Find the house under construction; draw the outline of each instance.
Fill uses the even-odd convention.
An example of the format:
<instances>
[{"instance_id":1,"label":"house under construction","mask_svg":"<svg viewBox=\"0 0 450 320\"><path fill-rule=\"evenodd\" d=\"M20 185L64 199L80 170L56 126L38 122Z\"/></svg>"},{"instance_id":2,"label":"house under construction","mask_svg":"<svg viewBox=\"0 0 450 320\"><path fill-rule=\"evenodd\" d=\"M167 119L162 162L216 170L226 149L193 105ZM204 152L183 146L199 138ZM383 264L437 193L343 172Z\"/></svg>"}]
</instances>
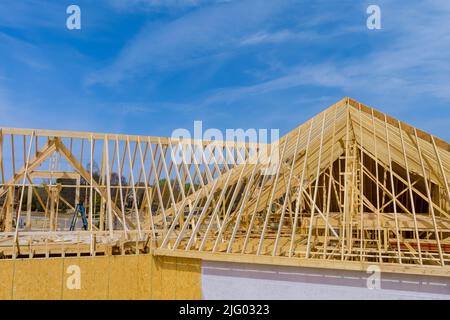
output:
<instances>
[{"instance_id":1,"label":"house under construction","mask_svg":"<svg viewBox=\"0 0 450 320\"><path fill-rule=\"evenodd\" d=\"M379 297L365 287L368 270L380 270L387 280L383 292L394 297L400 292L417 296L450 297L450 143L349 98L345 98L271 144L229 141L210 141L129 135L0 128L0 258L0 276L8 279L0 284L0 298L28 298L27 292L20 293L20 284L27 285L23 278L48 263L47 280L29 280L37 288L51 277L57 288L51 298L218 298L229 297L266 298L278 293L280 298L307 297L308 290L316 298L360 296ZM105 290L85 287L80 297L59 283L64 281L64 269L74 261L98 272L89 276L109 284ZM134 284L126 296L119 296L112 288L125 284ZM280 279L291 284L293 293L278 286ZM233 285L233 279L245 289L238 296ZM273 162L259 161L262 153Z\"/></svg>"}]
</instances>

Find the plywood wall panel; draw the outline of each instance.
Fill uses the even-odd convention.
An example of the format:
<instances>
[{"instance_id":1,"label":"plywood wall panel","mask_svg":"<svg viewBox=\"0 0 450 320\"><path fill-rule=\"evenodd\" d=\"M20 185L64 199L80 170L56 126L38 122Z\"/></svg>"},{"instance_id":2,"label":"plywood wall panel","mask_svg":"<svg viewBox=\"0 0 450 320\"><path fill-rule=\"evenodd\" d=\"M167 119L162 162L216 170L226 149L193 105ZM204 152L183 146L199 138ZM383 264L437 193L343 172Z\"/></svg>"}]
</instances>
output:
<instances>
[{"instance_id":1,"label":"plywood wall panel","mask_svg":"<svg viewBox=\"0 0 450 320\"><path fill-rule=\"evenodd\" d=\"M154 300L158 300L163 299L162 290L163 290L162 281L162 265L163 257L154 256L151 260L151 298Z\"/></svg>"},{"instance_id":2,"label":"plywood wall panel","mask_svg":"<svg viewBox=\"0 0 450 320\"><path fill-rule=\"evenodd\" d=\"M151 267L152 265L153 256L149 255L139 255L137 265L137 283L138 281L136 299L151 299L152 289L151 283L152 279L152 271Z\"/></svg>"},{"instance_id":3,"label":"plywood wall panel","mask_svg":"<svg viewBox=\"0 0 450 320\"><path fill-rule=\"evenodd\" d=\"M110 259L108 299L136 299L137 286L138 284L137 280L138 266L137 268L138 261L137 256L111 256Z\"/></svg>"},{"instance_id":4,"label":"plywood wall panel","mask_svg":"<svg viewBox=\"0 0 450 320\"><path fill-rule=\"evenodd\" d=\"M14 267L13 292L13 299L21 300L26 299L61 299L63 271L63 259L26 259L24 260L16 260Z\"/></svg>"},{"instance_id":5,"label":"plywood wall panel","mask_svg":"<svg viewBox=\"0 0 450 320\"><path fill-rule=\"evenodd\" d=\"M146 255L142 255L91 257L76 257L41 259L0 260L0 299L109 299L201 299L201 261L194 259ZM80 287L75 289L69 280L73 279L74 271L69 269L75 267L79 272Z\"/></svg>"},{"instance_id":6,"label":"plywood wall panel","mask_svg":"<svg viewBox=\"0 0 450 320\"><path fill-rule=\"evenodd\" d=\"M12 260L0 260L0 300L8 300L12 299L12 290L14 271L14 261Z\"/></svg>"},{"instance_id":7,"label":"plywood wall panel","mask_svg":"<svg viewBox=\"0 0 450 320\"><path fill-rule=\"evenodd\" d=\"M200 260L185 258L177 258L177 278L176 299L186 299L190 300L201 299L201 262Z\"/></svg>"},{"instance_id":8,"label":"plywood wall panel","mask_svg":"<svg viewBox=\"0 0 450 320\"><path fill-rule=\"evenodd\" d=\"M177 276L177 257L164 257L162 261L162 299L165 300L172 300L176 298Z\"/></svg>"}]
</instances>

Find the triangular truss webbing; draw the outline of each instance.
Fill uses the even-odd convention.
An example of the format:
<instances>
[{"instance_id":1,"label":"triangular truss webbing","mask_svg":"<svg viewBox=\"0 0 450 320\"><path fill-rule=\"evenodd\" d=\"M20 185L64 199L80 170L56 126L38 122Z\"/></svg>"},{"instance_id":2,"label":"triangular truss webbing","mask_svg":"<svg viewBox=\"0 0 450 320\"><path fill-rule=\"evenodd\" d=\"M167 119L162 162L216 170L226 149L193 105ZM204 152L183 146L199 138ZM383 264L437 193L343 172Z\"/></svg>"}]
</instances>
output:
<instances>
[{"instance_id":1,"label":"triangular truss webbing","mask_svg":"<svg viewBox=\"0 0 450 320\"><path fill-rule=\"evenodd\" d=\"M264 256L407 264L448 265L450 260L450 197L448 180L450 176L450 156L447 143L352 100L346 99L331 107L280 139L278 147L281 159L273 175L264 175L263 165L244 163L218 179L213 189L203 194L199 191L198 208L179 208L177 216L184 216L184 220L175 219L164 239L161 249Z\"/></svg>"}]
</instances>

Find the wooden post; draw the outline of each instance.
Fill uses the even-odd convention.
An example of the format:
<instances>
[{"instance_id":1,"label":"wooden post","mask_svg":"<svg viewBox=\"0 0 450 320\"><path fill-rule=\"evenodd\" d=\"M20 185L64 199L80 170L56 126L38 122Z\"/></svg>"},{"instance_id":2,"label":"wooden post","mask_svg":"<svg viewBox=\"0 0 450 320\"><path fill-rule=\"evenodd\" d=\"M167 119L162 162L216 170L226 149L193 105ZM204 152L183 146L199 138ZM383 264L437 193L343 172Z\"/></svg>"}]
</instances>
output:
<instances>
[{"instance_id":1,"label":"wooden post","mask_svg":"<svg viewBox=\"0 0 450 320\"><path fill-rule=\"evenodd\" d=\"M50 186L49 190L50 202L50 231L56 231L56 223L57 225L56 216L56 212L55 208L56 202L56 187L54 186Z\"/></svg>"},{"instance_id":2,"label":"wooden post","mask_svg":"<svg viewBox=\"0 0 450 320\"><path fill-rule=\"evenodd\" d=\"M4 231L7 232L11 232L13 229L13 218L15 211L15 205L14 207L15 199L15 188L13 185L9 185L11 186L8 186L8 191L6 201L7 202L6 207L5 226Z\"/></svg>"},{"instance_id":3,"label":"wooden post","mask_svg":"<svg viewBox=\"0 0 450 320\"><path fill-rule=\"evenodd\" d=\"M33 189L32 185L29 185L27 191L27 211L26 220L26 224L25 226L26 230L31 230L31 219L32 203Z\"/></svg>"}]
</instances>

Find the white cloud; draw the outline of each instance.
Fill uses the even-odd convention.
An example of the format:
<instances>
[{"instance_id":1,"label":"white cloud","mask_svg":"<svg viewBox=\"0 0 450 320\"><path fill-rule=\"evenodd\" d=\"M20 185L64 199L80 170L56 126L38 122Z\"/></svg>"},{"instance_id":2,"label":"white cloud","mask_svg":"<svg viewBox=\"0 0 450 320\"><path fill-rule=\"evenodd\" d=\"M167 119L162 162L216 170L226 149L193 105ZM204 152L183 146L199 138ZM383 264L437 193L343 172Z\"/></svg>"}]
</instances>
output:
<instances>
[{"instance_id":1,"label":"white cloud","mask_svg":"<svg viewBox=\"0 0 450 320\"><path fill-rule=\"evenodd\" d=\"M314 32L294 32L290 30L280 30L282 31L270 32L258 32L249 36L244 37L239 43L244 46L247 45L257 45L271 43L279 43L287 41L307 41L318 38L318 34Z\"/></svg>"},{"instance_id":2,"label":"white cloud","mask_svg":"<svg viewBox=\"0 0 450 320\"><path fill-rule=\"evenodd\" d=\"M119 112L124 115L132 114L136 114L151 113L155 111L151 108L147 106L140 104L136 104L124 103L119 106Z\"/></svg>"},{"instance_id":3,"label":"white cloud","mask_svg":"<svg viewBox=\"0 0 450 320\"><path fill-rule=\"evenodd\" d=\"M0 26L4 26L27 30L35 27L54 28L59 28L64 31L65 13L65 8L63 2L49 2L37 0L23 0L19 1L15 0L2 0L0 3Z\"/></svg>"},{"instance_id":4,"label":"white cloud","mask_svg":"<svg viewBox=\"0 0 450 320\"><path fill-rule=\"evenodd\" d=\"M23 64L34 69L47 69L49 66L45 58L45 56L40 48L28 42L10 36L0 32L0 46L5 54L10 54L10 57L17 61L18 63ZM0 55L1 58L1 52Z\"/></svg>"},{"instance_id":5,"label":"white cloud","mask_svg":"<svg viewBox=\"0 0 450 320\"><path fill-rule=\"evenodd\" d=\"M204 101L205 105L218 105L223 102L228 103L249 97L306 85L322 87L338 88L356 98L362 94L399 101L416 97L427 96L450 101L450 30L447 26L450 15L450 5L445 6L427 0L426 3L413 6L393 5L382 5L383 16L391 17L383 20L383 31L362 30L369 33L385 32L385 37L392 39L385 43L376 44L365 55L357 54L346 59L321 61L306 65L302 63L288 69L283 73L262 82L247 86L221 89L211 93ZM265 42L283 41L295 37L294 32L267 33L261 32L253 34L242 42L246 44L259 44ZM344 28L353 32L362 32L351 24ZM334 30L333 35L342 35L342 30ZM324 35L321 40L331 39L330 35ZM402 108L409 108L406 104Z\"/></svg>"},{"instance_id":6,"label":"white cloud","mask_svg":"<svg viewBox=\"0 0 450 320\"><path fill-rule=\"evenodd\" d=\"M236 101L256 95L260 95L305 85L314 85L328 87L345 86L349 86L350 84L346 78L332 65L328 64L324 64L322 65L300 66L291 71L287 74L278 77L268 81L249 86L221 89L213 93L203 100L202 105L212 105L224 102L228 103Z\"/></svg>"},{"instance_id":7,"label":"white cloud","mask_svg":"<svg viewBox=\"0 0 450 320\"><path fill-rule=\"evenodd\" d=\"M108 0L108 3L115 9L121 11L138 11L147 10L151 11L156 10L163 10L168 9L172 10L177 9L194 8L199 6L232 1L230 0Z\"/></svg>"},{"instance_id":8,"label":"white cloud","mask_svg":"<svg viewBox=\"0 0 450 320\"><path fill-rule=\"evenodd\" d=\"M90 75L87 80L87 84L115 84L128 77L132 77L143 72L147 73L155 70L179 67L225 54L233 47L238 46L241 38L258 30L263 22L277 14L284 8L287 1L248 1L223 3L193 11L163 26L156 26L150 22L128 43L116 59L113 64L105 69Z\"/></svg>"}]
</instances>

